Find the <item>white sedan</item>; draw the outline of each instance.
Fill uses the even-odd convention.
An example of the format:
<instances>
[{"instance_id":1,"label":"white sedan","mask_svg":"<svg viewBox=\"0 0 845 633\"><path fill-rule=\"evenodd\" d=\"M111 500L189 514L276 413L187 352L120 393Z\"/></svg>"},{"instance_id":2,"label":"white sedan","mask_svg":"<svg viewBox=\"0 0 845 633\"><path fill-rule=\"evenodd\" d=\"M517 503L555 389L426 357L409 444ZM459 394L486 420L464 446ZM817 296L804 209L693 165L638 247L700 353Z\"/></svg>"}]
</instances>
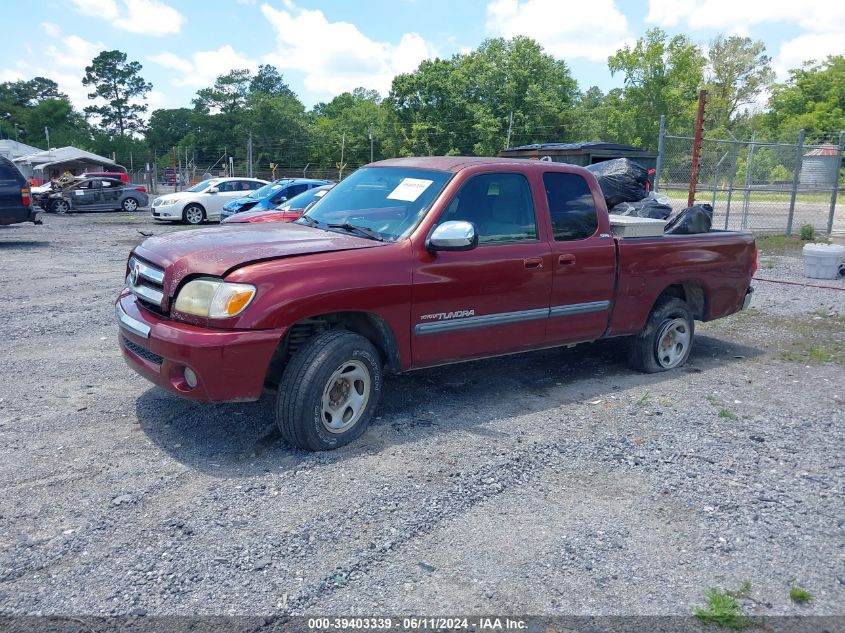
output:
<instances>
[{"instance_id":1,"label":"white sedan","mask_svg":"<svg viewBox=\"0 0 845 633\"><path fill-rule=\"evenodd\" d=\"M249 178L226 177L205 180L184 191L163 195L153 201L151 210L154 220L171 221L179 221L195 225L207 220L219 221L222 207L227 202L235 198L242 197L268 183L264 180Z\"/></svg>"}]
</instances>

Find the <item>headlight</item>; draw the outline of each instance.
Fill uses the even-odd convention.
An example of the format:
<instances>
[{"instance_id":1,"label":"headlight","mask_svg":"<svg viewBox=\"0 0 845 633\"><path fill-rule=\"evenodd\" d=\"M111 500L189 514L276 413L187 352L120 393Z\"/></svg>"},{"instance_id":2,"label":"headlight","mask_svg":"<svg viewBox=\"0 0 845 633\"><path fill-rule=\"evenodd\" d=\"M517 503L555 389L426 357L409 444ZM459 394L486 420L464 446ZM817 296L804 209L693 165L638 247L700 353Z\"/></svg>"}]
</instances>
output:
<instances>
[{"instance_id":1,"label":"headlight","mask_svg":"<svg viewBox=\"0 0 845 633\"><path fill-rule=\"evenodd\" d=\"M175 203L177 199L175 199L166 198L161 200L160 204L163 205L171 205Z\"/></svg>"},{"instance_id":2,"label":"headlight","mask_svg":"<svg viewBox=\"0 0 845 633\"><path fill-rule=\"evenodd\" d=\"M197 279L186 283L179 292L174 306L175 310L183 313L201 317L217 319L231 318L241 313L249 304L255 295L257 288L248 284L230 283L209 279Z\"/></svg>"}]
</instances>

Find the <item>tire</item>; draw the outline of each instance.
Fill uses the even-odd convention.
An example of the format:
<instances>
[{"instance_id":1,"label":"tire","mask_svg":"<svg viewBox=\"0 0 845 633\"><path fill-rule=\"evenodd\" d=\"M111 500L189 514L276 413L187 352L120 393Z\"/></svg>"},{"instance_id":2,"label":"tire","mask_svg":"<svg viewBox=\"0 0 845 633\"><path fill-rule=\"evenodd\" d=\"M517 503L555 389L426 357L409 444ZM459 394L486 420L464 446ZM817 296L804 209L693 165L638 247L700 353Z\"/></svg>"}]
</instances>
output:
<instances>
[{"instance_id":1,"label":"tire","mask_svg":"<svg viewBox=\"0 0 845 633\"><path fill-rule=\"evenodd\" d=\"M344 330L329 330L316 335L293 355L283 373L278 392L276 406L276 421L283 437L291 446L310 451L332 450L352 442L366 430L379 400L382 384L382 363L378 352L371 342L361 335Z\"/></svg>"},{"instance_id":2,"label":"tire","mask_svg":"<svg viewBox=\"0 0 845 633\"><path fill-rule=\"evenodd\" d=\"M182 217L184 223L192 225L200 225L205 218L205 210L199 204L190 204L184 208Z\"/></svg>"},{"instance_id":3,"label":"tire","mask_svg":"<svg viewBox=\"0 0 845 633\"><path fill-rule=\"evenodd\" d=\"M70 204L66 200L62 199L58 199L53 201L50 208L51 212L58 214L66 214L70 209Z\"/></svg>"},{"instance_id":4,"label":"tire","mask_svg":"<svg viewBox=\"0 0 845 633\"><path fill-rule=\"evenodd\" d=\"M139 207L139 203L136 199L131 197L127 197L122 201L121 205L121 209L126 212L132 212L136 211Z\"/></svg>"},{"instance_id":5,"label":"tire","mask_svg":"<svg viewBox=\"0 0 845 633\"><path fill-rule=\"evenodd\" d=\"M684 365L688 359L694 339L694 318L686 302L674 297L661 297L656 303L646 323L644 330L632 340L629 356L629 361L633 368L646 373L655 373L672 370Z\"/></svg>"}]
</instances>

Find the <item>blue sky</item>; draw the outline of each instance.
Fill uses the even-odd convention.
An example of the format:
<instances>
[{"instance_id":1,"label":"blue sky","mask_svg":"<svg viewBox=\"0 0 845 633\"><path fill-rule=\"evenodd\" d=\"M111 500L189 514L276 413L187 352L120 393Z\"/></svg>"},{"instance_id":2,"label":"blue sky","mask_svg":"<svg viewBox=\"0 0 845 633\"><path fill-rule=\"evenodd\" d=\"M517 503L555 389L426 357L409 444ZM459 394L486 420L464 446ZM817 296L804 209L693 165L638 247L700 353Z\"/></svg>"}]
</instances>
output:
<instances>
[{"instance_id":1,"label":"blue sky","mask_svg":"<svg viewBox=\"0 0 845 633\"><path fill-rule=\"evenodd\" d=\"M0 67L0 81L46 76L54 79L79 107L86 105L86 90L81 84L85 66L100 50L119 49L143 64L142 75L155 86L149 97L150 108L188 106L196 91L233 68L256 68L259 63L274 63L307 107L360 85L387 93L392 75L413 70L423 58L444 57L475 48L485 37L527 35L537 40L552 54L567 61L582 90L596 84L605 90L621 85L621 78L609 75L606 56L656 25L704 44L717 33L740 34L763 40L780 79L804 60L845 53L845 2L832 0L804 2L773 0L442 0L160 0L49 0L34 11L29 3L13 2L4 7L4 22L28 27L4 31Z\"/></svg>"}]
</instances>

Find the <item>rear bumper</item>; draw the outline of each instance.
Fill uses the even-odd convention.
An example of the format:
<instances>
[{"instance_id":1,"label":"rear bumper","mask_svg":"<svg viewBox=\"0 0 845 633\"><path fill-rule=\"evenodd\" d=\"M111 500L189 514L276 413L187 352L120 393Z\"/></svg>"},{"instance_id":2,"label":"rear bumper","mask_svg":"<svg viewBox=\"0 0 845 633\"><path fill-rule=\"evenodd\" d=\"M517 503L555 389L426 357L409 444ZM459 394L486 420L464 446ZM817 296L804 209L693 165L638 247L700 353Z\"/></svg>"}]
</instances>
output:
<instances>
[{"instance_id":1,"label":"rear bumper","mask_svg":"<svg viewBox=\"0 0 845 633\"><path fill-rule=\"evenodd\" d=\"M27 222L40 223L40 217L43 211L40 207L32 206L25 207L21 206L16 208L0 210L0 225L6 225Z\"/></svg>"},{"instance_id":2,"label":"rear bumper","mask_svg":"<svg viewBox=\"0 0 845 633\"><path fill-rule=\"evenodd\" d=\"M190 325L158 317L141 308L133 295L123 292L115 304L115 314L119 329L119 345L126 363L138 373L160 387L179 396L193 400L223 402L256 400L261 396L269 363L286 330L217 330ZM196 374L197 384L192 389L184 377L186 366Z\"/></svg>"}]
</instances>

